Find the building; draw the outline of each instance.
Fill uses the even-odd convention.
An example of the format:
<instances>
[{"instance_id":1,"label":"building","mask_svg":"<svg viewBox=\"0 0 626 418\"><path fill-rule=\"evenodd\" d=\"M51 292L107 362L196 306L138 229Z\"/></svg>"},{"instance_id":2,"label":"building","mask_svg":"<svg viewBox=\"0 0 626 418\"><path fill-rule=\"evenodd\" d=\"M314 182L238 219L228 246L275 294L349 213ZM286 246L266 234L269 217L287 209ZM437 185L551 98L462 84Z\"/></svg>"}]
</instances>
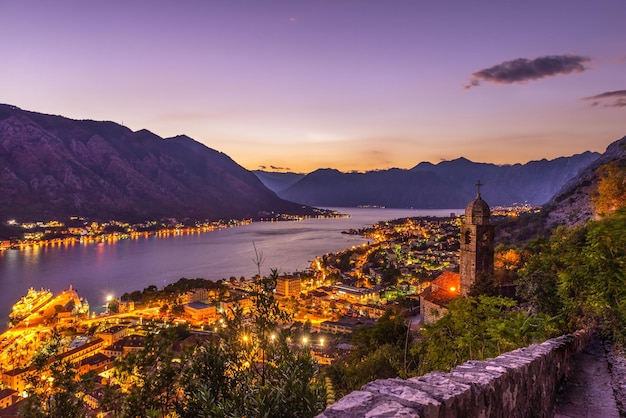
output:
<instances>
[{"instance_id":1,"label":"building","mask_svg":"<svg viewBox=\"0 0 626 418\"><path fill-rule=\"evenodd\" d=\"M196 301L183 305L184 312L190 316L192 320L197 321L201 321L207 319L215 319L217 316L217 310L215 305L205 303Z\"/></svg>"},{"instance_id":2,"label":"building","mask_svg":"<svg viewBox=\"0 0 626 418\"><path fill-rule=\"evenodd\" d=\"M283 297L292 297L290 296L299 297L301 290L301 281L300 277L288 276L282 276L277 278L276 289L276 295Z\"/></svg>"},{"instance_id":3,"label":"building","mask_svg":"<svg viewBox=\"0 0 626 418\"><path fill-rule=\"evenodd\" d=\"M373 302L377 302L380 298L380 288L370 288L358 287L342 284L333 285L333 289L338 298L347 300L348 302L353 303L368 304Z\"/></svg>"},{"instance_id":4,"label":"building","mask_svg":"<svg viewBox=\"0 0 626 418\"><path fill-rule=\"evenodd\" d=\"M19 393L23 393L29 383L28 380L31 376L37 373L35 366L31 366L27 368L21 368L13 369L6 371L2 373L2 382L4 386L13 389Z\"/></svg>"},{"instance_id":5,"label":"building","mask_svg":"<svg viewBox=\"0 0 626 418\"><path fill-rule=\"evenodd\" d=\"M105 355L101 353L97 353L80 361L77 368L77 372L79 376L87 373L92 370L99 373L111 367L113 362L110 358Z\"/></svg>"},{"instance_id":6,"label":"building","mask_svg":"<svg viewBox=\"0 0 626 418\"><path fill-rule=\"evenodd\" d=\"M145 337L141 335L134 334L123 337L121 340L117 341L111 345L102 349L102 353L106 356L110 358L115 358L122 357L130 353L134 353L143 349L145 341Z\"/></svg>"},{"instance_id":7,"label":"building","mask_svg":"<svg viewBox=\"0 0 626 418\"><path fill-rule=\"evenodd\" d=\"M73 363L77 363L86 358L98 352L104 345L104 340L101 338L96 338L89 342L78 347L72 349L60 355L59 358L60 360L69 362Z\"/></svg>"},{"instance_id":8,"label":"building","mask_svg":"<svg viewBox=\"0 0 626 418\"><path fill-rule=\"evenodd\" d=\"M446 313L448 303L460 295L467 296L476 280L482 277L493 277L494 271L494 227L490 222L490 207L482 198L480 192L481 182L477 181L477 197L467 205L463 222L461 226L460 239L460 272L445 271L432 282L430 288L423 292L420 305L420 310L422 322L427 324L436 322Z\"/></svg>"},{"instance_id":9,"label":"building","mask_svg":"<svg viewBox=\"0 0 626 418\"><path fill-rule=\"evenodd\" d=\"M365 318L360 318L348 317L344 316L337 321L325 321L320 324L320 330L323 334L325 332L335 334L350 334L357 328L361 326L372 326L377 322L371 319Z\"/></svg>"},{"instance_id":10,"label":"building","mask_svg":"<svg viewBox=\"0 0 626 418\"><path fill-rule=\"evenodd\" d=\"M96 334L100 338L104 341L104 346L108 346L121 339L127 335L129 330L128 327L116 325Z\"/></svg>"},{"instance_id":11,"label":"building","mask_svg":"<svg viewBox=\"0 0 626 418\"><path fill-rule=\"evenodd\" d=\"M8 407L12 405L18 398L18 392L12 389L8 388L0 390L0 409L3 409Z\"/></svg>"},{"instance_id":12,"label":"building","mask_svg":"<svg viewBox=\"0 0 626 418\"><path fill-rule=\"evenodd\" d=\"M494 227L490 222L490 209L488 204L481 198L480 191L481 184L479 180L476 185L478 190L476 198L467 205L465 212L465 217L461 227L460 258L460 291L463 296L467 295L477 278L481 275L488 277L493 277L494 273Z\"/></svg>"},{"instance_id":13,"label":"building","mask_svg":"<svg viewBox=\"0 0 626 418\"><path fill-rule=\"evenodd\" d=\"M182 295L181 300L183 304L187 304L195 302L207 302L209 297L209 293L208 289L204 288L197 288L187 292Z\"/></svg>"},{"instance_id":14,"label":"building","mask_svg":"<svg viewBox=\"0 0 626 418\"><path fill-rule=\"evenodd\" d=\"M220 313L225 314L230 317L232 317L235 310L241 310L244 315L249 313L254 305L254 301L250 298L245 297L236 300L228 301L220 301Z\"/></svg>"},{"instance_id":15,"label":"building","mask_svg":"<svg viewBox=\"0 0 626 418\"><path fill-rule=\"evenodd\" d=\"M422 321L427 324L434 323L444 315L447 311L446 305L460 295L460 274L452 271L445 271L439 275L436 279L432 281L429 289L423 293L420 305L420 310Z\"/></svg>"}]
</instances>

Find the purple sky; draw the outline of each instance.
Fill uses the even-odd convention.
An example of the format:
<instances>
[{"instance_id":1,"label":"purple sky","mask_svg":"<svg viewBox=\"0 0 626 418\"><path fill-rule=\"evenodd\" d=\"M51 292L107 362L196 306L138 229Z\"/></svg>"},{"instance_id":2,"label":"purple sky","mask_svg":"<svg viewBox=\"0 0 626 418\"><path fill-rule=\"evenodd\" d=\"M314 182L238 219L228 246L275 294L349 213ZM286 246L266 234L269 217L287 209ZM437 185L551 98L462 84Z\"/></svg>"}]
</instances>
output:
<instances>
[{"instance_id":1,"label":"purple sky","mask_svg":"<svg viewBox=\"0 0 626 418\"><path fill-rule=\"evenodd\" d=\"M395 167L409 168L422 161L438 162L463 156L477 162L512 163L570 155L588 150L603 152L608 144L626 135L626 1L550 0L502 1L358 0L236 0L160 1L152 0L64 1L0 0L0 101L29 110L81 119L112 120L137 130L145 128L163 137L185 134L228 155L248 169L275 166L303 172L326 166L348 171Z\"/></svg>"}]
</instances>

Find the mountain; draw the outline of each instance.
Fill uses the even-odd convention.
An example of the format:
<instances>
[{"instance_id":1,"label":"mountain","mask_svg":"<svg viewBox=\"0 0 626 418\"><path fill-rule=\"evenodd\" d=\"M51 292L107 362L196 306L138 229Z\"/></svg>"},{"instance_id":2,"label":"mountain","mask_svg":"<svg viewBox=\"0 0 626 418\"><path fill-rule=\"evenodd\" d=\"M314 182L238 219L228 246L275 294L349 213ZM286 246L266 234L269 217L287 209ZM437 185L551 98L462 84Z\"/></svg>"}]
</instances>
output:
<instances>
[{"instance_id":1,"label":"mountain","mask_svg":"<svg viewBox=\"0 0 626 418\"><path fill-rule=\"evenodd\" d=\"M256 218L267 212L298 214L310 214L314 209L283 200L263 185L255 175L237 164L227 155L209 148L186 136L180 136L164 139L146 130L134 131L115 123L73 119L26 111L10 105L0 105L0 219L38 220L64 218L74 215L97 219L112 219L140 221L165 217L204 219Z\"/></svg>"},{"instance_id":2,"label":"mountain","mask_svg":"<svg viewBox=\"0 0 626 418\"><path fill-rule=\"evenodd\" d=\"M580 154L549 160L532 161L526 164L504 165L477 163L461 158L436 164L423 162L408 170L396 168L362 173L345 173L331 169L319 169L307 175L288 188L277 192L283 198L304 204L331 207L351 207L365 205L372 205L399 208L461 208L476 195L475 183L479 178L485 186L480 193L492 206L526 202L535 205L544 204L570 179L583 167L595 160L601 154L590 152Z\"/></svg>"},{"instance_id":3,"label":"mountain","mask_svg":"<svg viewBox=\"0 0 626 418\"><path fill-rule=\"evenodd\" d=\"M254 170L252 171L267 188L277 193L281 192L294 184L304 177L304 174L289 172L270 172L262 170Z\"/></svg>"},{"instance_id":4,"label":"mountain","mask_svg":"<svg viewBox=\"0 0 626 418\"><path fill-rule=\"evenodd\" d=\"M621 167L626 167L626 136L610 144L602 155L584 168L574 177L567 182L554 196L548 203L544 209L547 213L547 219L546 226L551 227L557 225L575 225L583 223L594 217L591 201L591 196L596 192L599 179L597 170L600 166L614 162Z\"/></svg>"},{"instance_id":5,"label":"mountain","mask_svg":"<svg viewBox=\"0 0 626 418\"><path fill-rule=\"evenodd\" d=\"M526 214L516 218L496 219L496 241L505 244L518 244L539 237L548 237L554 228L560 225L569 226L575 226L594 218L591 201L591 197L596 193L599 180L598 167L615 162L621 167L626 167L626 136L608 146L606 151L596 159L582 169L572 178L564 184L546 204L542 206L541 212Z\"/></svg>"}]
</instances>

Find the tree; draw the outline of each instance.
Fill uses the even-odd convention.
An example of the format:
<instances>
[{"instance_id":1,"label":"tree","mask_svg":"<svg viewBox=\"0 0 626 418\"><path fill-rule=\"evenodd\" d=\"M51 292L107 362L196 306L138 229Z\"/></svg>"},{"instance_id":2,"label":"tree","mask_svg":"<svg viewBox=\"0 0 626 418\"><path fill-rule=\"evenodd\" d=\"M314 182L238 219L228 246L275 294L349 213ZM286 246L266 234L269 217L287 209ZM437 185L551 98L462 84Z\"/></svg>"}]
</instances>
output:
<instances>
[{"instance_id":1,"label":"tree","mask_svg":"<svg viewBox=\"0 0 626 418\"><path fill-rule=\"evenodd\" d=\"M626 167L619 165L617 161L600 166L596 172L599 176L596 193L591 198L595 213L600 215L605 216L625 205L626 205Z\"/></svg>"},{"instance_id":2,"label":"tree","mask_svg":"<svg viewBox=\"0 0 626 418\"><path fill-rule=\"evenodd\" d=\"M45 417L83 417L87 415L87 407L81 396L87 390L88 386L85 381L76 378L78 373L69 362L63 360L58 356L61 346L61 335L55 331L50 339L44 344L40 348L34 356L32 362L37 371L28 378L27 398L20 410L21 416L34 418Z\"/></svg>"},{"instance_id":3,"label":"tree","mask_svg":"<svg viewBox=\"0 0 626 418\"><path fill-rule=\"evenodd\" d=\"M492 275L485 274L484 272L479 272L476 277L475 282L471 286L468 292L469 296L477 297L481 295L494 296L498 295L499 291L498 286L494 279Z\"/></svg>"},{"instance_id":4,"label":"tree","mask_svg":"<svg viewBox=\"0 0 626 418\"><path fill-rule=\"evenodd\" d=\"M116 380L125 390L118 393L119 397L109 402L118 403L118 412L121 417L143 417L156 413L160 416L164 416L171 412L178 392L176 383L181 372L182 362L173 361L177 356L173 349L174 343L180 340L185 329L176 327L168 328L157 334L150 334L146 336L143 349L116 360Z\"/></svg>"}]
</instances>

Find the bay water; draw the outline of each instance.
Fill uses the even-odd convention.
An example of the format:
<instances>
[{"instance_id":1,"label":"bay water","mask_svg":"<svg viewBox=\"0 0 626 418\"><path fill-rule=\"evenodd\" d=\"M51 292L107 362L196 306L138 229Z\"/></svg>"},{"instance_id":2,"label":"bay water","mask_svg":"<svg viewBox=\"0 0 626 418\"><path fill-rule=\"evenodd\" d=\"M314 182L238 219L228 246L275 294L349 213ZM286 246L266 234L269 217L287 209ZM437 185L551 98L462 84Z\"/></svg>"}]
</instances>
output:
<instances>
[{"instance_id":1,"label":"bay water","mask_svg":"<svg viewBox=\"0 0 626 418\"><path fill-rule=\"evenodd\" d=\"M85 244L31 247L20 250L0 250L0 330L5 328L12 305L32 287L49 289L55 294L72 286L90 303L92 310L98 311L108 295L120 296L124 293L142 289L153 284L160 288L183 277L217 280L232 277L250 277L258 273L254 246L262 259L261 274L267 276L273 268L284 274L307 269L316 257L367 242L366 238L356 235L341 234L346 230L367 227L379 221L416 216L448 216L452 213L460 213L461 209L429 210L363 208L332 208L351 216L346 218L326 219L311 219L289 222L257 222L247 225L187 235L161 237L151 236L144 238Z\"/></svg>"}]
</instances>

